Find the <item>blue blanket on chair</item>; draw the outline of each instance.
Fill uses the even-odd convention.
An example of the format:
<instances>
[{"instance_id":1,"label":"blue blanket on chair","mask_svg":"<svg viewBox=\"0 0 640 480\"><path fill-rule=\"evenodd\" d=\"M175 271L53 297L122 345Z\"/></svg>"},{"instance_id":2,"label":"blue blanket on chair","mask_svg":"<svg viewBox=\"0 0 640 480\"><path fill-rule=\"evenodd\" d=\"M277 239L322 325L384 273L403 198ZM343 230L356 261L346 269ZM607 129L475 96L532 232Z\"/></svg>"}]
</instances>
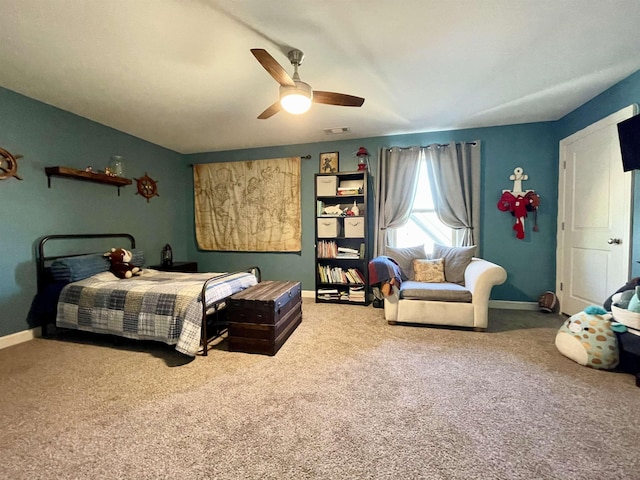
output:
<instances>
[{"instance_id":1,"label":"blue blanket on chair","mask_svg":"<svg viewBox=\"0 0 640 480\"><path fill-rule=\"evenodd\" d=\"M378 256L370 261L368 264L369 276L369 285L375 285L387 283L394 279L397 286L399 287L401 283L401 271L396 261L389 257L385 256Z\"/></svg>"}]
</instances>

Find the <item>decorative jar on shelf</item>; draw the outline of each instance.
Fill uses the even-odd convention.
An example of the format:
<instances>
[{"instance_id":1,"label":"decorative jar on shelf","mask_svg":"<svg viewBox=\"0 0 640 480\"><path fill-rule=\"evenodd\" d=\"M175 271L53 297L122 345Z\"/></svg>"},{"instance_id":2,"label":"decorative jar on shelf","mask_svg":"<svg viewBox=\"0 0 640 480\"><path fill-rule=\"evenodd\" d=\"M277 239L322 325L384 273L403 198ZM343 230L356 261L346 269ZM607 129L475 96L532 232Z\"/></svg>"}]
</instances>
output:
<instances>
[{"instance_id":1,"label":"decorative jar on shelf","mask_svg":"<svg viewBox=\"0 0 640 480\"><path fill-rule=\"evenodd\" d=\"M119 155L113 155L110 160L109 167L108 171L110 175L114 176L118 176L120 177L124 176L124 157Z\"/></svg>"}]
</instances>

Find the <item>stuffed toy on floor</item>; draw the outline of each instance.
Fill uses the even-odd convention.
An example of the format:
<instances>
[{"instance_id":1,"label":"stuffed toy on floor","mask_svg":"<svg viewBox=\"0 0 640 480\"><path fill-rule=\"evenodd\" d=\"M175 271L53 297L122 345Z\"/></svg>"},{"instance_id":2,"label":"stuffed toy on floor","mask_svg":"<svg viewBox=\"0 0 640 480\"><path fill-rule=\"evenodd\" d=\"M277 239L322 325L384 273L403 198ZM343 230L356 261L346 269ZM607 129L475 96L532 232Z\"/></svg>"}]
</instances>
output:
<instances>
[{"instance_id":1,"label":"stuffed toy on floor","mask_svg":"<svg viewBox=\"0 0 640 480\"><path fill-rule=\"evenodd\" d=\"M141 275L142 271L140 268L131 264L132 255L131 251L120 248L112 248L110 252L106 252L104 256L109 257L110 263L110 271L120 279L130 278L135 275Z\"/></svg>"},{"instance_id":2,"label":"stuffed toy on floor","mask_svg":"<svg viewBox=\"0 0 640 480\"><path fill-rule=\"evenodd\" d=\"M555 345L562 354L580 364L597 369L613 369L619 364L619 353L616 335L611 327L611 314L602 308L595 306L591 306L566 320L560 328L555 339Z\"/></svg>"}]
</instances>

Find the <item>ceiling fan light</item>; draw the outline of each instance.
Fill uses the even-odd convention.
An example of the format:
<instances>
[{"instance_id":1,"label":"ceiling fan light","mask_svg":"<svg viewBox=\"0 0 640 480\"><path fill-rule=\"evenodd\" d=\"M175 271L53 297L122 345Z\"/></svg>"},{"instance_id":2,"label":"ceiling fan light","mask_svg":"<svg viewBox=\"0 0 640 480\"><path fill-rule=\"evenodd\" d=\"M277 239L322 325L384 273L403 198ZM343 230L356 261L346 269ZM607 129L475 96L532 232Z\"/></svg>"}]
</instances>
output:
<instances>
[{"instance_id":1,"label":"ceiling fan light","mask_svg":"<svg viewBox=\"0 0 640 480\"><path fill-rule=\"evenodd\" d=\"M310 109L312 101L312 92L310 86L303 82L296 82L296 87L290 87L282 86L280 89L280 104L284 110L292 114L302 114Z\"/></svg>"},{"instance_id":2,"label":"ceiling fan light","mask_svg":"<svg viewBox=\"0 0 640 480\"><path fill-rule=\"evenodd\" d=\"M289 94L281 99L280 102L283 109L290 113L295 114L300 114L304 113L309 110L311 104L311 100L307 97L303 95L297 94Z\"/></svg>"}]
</instances>

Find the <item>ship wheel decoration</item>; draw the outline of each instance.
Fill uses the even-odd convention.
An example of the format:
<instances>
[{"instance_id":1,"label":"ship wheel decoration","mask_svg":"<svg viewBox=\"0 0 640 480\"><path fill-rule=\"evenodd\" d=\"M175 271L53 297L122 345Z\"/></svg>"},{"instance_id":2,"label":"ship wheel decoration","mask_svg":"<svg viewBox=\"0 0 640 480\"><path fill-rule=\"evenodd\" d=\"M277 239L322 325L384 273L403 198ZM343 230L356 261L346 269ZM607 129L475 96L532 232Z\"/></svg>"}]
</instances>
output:
<instances>
[{"instance_id":1,"label":"ship wheel decoration","mask_svg":"<svg viewBox=\"0 0 640 480\"><path fill-rule=\"evenodd\" d=\"M19 180L23 179L17 175L17 159L22 158L22 155L13 155L6 150L0 148L0 181L12 177L14 177Z\"/></svg>"},{"instance_id":2,"label":"ship wheel decoration","mask_svg":"<svg viewBox=\"0 0 640 480\"><path fill-rule=\"evenodd\" d=\"M135 179L137 183L137 191L136 193L146 198L148 203L151 198L155 196L159 196L157 189L157 182L147 175L146 171L145 174L142 178Z\"/></svg>"}]
</instances>

